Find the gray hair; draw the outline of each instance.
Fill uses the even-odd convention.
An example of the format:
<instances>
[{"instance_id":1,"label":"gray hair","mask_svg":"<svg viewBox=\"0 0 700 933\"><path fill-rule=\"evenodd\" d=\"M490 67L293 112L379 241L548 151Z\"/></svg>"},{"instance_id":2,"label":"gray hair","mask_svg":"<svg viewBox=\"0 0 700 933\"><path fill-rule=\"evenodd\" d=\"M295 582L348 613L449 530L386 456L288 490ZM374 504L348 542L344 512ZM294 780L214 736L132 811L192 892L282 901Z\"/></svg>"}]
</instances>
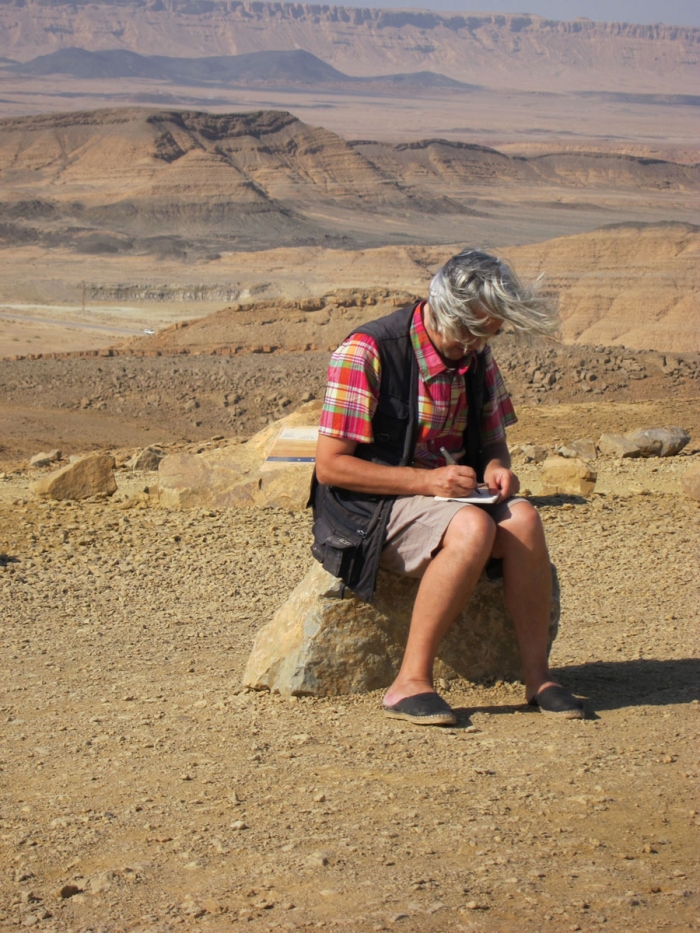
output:
<instances>
[{"instance_id":1,"label":"gray hair","mask_svg":"<svg viewBox=\"0 0 700 933\"><path fill-rule=\"evenodd\" d=\"M484 315L506 322L518 333L554 336L559 328L558 310L539 294L539 278L533 285L525 286L509 266L495 256L468 247L449 260L435 275L431 281L429 291L429 306L434 326L442 335L459 339L465 329L478 338L487 336Z\"/></svg>"}]
</instances>

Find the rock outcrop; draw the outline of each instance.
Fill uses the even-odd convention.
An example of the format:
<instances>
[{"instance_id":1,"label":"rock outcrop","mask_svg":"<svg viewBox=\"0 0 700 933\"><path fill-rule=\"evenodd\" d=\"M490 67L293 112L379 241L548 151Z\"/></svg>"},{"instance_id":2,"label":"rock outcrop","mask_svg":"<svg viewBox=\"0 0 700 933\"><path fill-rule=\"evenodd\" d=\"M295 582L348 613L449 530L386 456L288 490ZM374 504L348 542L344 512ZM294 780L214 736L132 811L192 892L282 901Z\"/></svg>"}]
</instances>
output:
<instances>
[{"instance_id":1,"label":"rock outcrop","mask_svg":"<svg viewBox=\"0 0 700 933\"><path fill-rule=\"evenodd\" d=\"M299 426L316 426L322 404L318 401L312 401L302 406L290 415L269 425L244 444L221 448L200 454L180 453L167 456L160 463L158 469L159 500L162 506L178 509L199 508L263 507L278 507L298 510L306 507L314 463L275 463L273 468L267 469L266 458L284 428Z\"/></svg>"},{"instance_id":2,"label":"rock outcrop","mask_svg":"<svg viewBox=\"0 0 700 933\"><path fill-rule=\"evenodd\" d=\"M559 448L557 452L559 456L567 458L580 458L586 460L593 460L597 458L598 451L594 442L588 439L577 439L566 444Z\"/></svg>"},{"instance_id":3,"label":"rock outcrop","mask_svg":"<svg viewBox=\"0 0 700 933\"><path fill-rule=\"evenodd\" d=\"M41 452L32 457L30 461L30 466L37 467L44 467L52 464L61 459L61 451L57 449L54 449L48 452Z\"/></svg>"},{"instance_id":4,"label":"rock outcrop","mask_svg":"<svg viewBox=\"0 0 700 933\"><path fill-rule=\"evenodd\" d=\"M360 601L347 589L343 598L343 584L315 563L308 573L270 622L258 634L244 674L244 685L259 690L265 689L284 695L335 695L367 692L388 686L398 670L405 645L414 601L419 582L380 570L375 599L371 605ZM479 582L472 598L441 645L436 664L436 675L449 678L460 676L475 682L492 678L515 679L520 677L520 657L511 620L505 605L501 580L490 580L484 575ZM550 624L550 643L556 638L560 611L559 590L556 572L552 567L554 588Z\"/></svg>"},{"instance_id":5,"label":"rock outcrop","mask_svg":"<svg viewBox=\"0 0 700 933\"><path fill-rule=\"evenodd\" d=\"M133 456L133 458L127 463L128 468L134 471L157 471L160 463L164 459L166 455L165 451L157 447L151 447L149 446Z\"/></svg>"},{"instance_id":6,"label":"rock outcrop","mask_svg":"<svg viewBox=\"0 0 700 933\"><path fill-rule=\"evenodd\" d=\"M118 489L114 475L115 462L112 456L99 453L93 453L78 459L59 470L41 477L32 486L32 490L37 496L59 500L78 500L95 496L110 496Z\"/></svg>"},{"instance_id":7,"label":"rock outcrop","mask_svg":"<svg viewBox=\"0 0 700 933\"><path fill-rule=\"evenodd\" d=\"M567 494L587 496L593 492L597 478L597 472L585 461L579 458L567 458L555 456L544 461L541 468L540 477L542 485L541 492L544 495Z\"/></svg>"},{"instance_id":8,"label":"rock outcrop","mask_svg":"<svg viewBox=\"0 0 700 933\"><path fill-rule=\"evenodd\" d=\"M642 457L663 457L674 456L688 444L690 436L683 428L676 426L657 428L641 428L628 433L624 436L638 448Z\"/></svg>"},{"instance_id":9,"label":"rock outcrop","mask_svg":"<svg viewBox=\"0 0 700 933\"><path fill-rule=\"evenodd\" d=\"M601 454L619 459L626 458L636 458L640 456L640 451L637 445L624 436L612 433L603 433L598 440L598 448Z\"/></svg>"}]
</instances>

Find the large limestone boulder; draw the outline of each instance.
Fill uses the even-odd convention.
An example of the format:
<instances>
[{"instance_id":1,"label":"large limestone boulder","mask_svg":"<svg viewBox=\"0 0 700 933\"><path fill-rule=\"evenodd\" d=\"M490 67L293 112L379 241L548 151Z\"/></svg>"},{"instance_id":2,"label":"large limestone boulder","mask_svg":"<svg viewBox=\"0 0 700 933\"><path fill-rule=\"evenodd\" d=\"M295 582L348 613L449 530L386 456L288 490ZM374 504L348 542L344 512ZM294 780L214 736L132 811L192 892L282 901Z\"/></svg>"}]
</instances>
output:
<instances>
[{"instance_id":1,"label":"large limestone boulder","mask_svg":"<svg viewBox=\"0 0 700 933\"><path fill-rule=\"evenodd\" d=\"M159 502L162 506L176 509L199 508L259 507L280 507L297 510L305 508L308 499L313 463L278 462L271 465L267 459L284 428L315 427L318 423L322 402L314 401L302 406L290 415L268 426L244 444L234 445L199 454L181 453L170 455L161 460L158 467Z\"/></svg>"},{"instance_id":2,"label":"large limestone boulder","mask_svg":"<svg viewBox=\"0 0 700 933\"><path fill-rule=\"evenodd\" d=\"M673 456L685 447L690 440L690 436L683 428L676 426L668 426L659 428L648 428L638 429L627 433L625 437L639 448L641 457L666 457Z\"/></svg>"},{"instance_id":3,"label":"large limestone boulder","mask_svg":"<svg viewBox=\"0 0 700 933\"><path fill-rule=\"evenodd\" d=\"M700 464L695 464L688 469L681 477L681 488L685 494L696 501L700 501Z\"/></svg>"},{"instance_id":4,"label":"large limestone boulder","mask_svg":"<svg viewBox=\"0 0 700 933\"><path fill-rule=\"evenodd\" d=\"M41 477L32 486L32 490L37 496L61 500L77 500L95 496L110 496L116 491L117 486L114 475L115 462L112 456L100 453L94 453L79 458L61 469Z\"/></svg>"},{"instance_id":5,"label":"large limestone boulder","mask_svg":"<svg viewBox=\"0 0 700 933\"><path fill-rule=\"evenodd\" d=\"M619 459L626 458L638 458L641 454L639 447L625 436L612 433L603 433L600 437L597 445L599 450L602 455Z\"/></svg>"},{"instance_id":6,"label":"large limestone boulder","mask_svg":"<svg viewBox=\"0 0 700 933\"><path fill-rule=\"evenodd\" d=\"M398 671L406 642L412 609L419 582L380 569L375 599L371 605L356 598L349 589L344 592L341 582L324 570L320 564L315 564L268 624L258 634L244 674L244 685L259 690L265 689L284 695L305 695L322 696L368 692L389 686ZM436 666L436 675L448 678L460 676L476 682L491 678L516 679L521 676L521 663L512 622L505 606L502 581L492 581L483 575L471 600L441 645ZM550 621L550 645L556 636L560 611L559 590L556 572L552 567L554 588Z\"/></svg>"},{"instance_id":7,"label":"large limestone boulder","mask_svg":"<svg viewBox=\"0 0 700 933\"><path fill-rule=\"evenodd\" d=\"M547 459L542 465L540 475L542 486L540 492L544 495L566 494L588 496L593 492L597 478L597 472L585 461L579 458L566 458L555 456Z\"/></svg>"}]
</instances>

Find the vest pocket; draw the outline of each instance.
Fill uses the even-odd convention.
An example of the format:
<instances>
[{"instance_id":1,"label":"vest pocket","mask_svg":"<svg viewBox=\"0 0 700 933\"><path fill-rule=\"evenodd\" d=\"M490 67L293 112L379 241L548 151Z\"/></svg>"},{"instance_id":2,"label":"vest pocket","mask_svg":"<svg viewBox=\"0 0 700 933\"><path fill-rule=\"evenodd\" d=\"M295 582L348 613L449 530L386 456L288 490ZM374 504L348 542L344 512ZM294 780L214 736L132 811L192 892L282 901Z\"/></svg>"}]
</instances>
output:
<instances>
[{"instance_id":1,"label":"vest pocket","mask_svg":"<svg viewBox=\"0 0 700 933\"><path fill-rule=\"evenodd\" d=\"M360 535L347 536L334 530L326 520L321 517L316 522L314 528L314 541L312 545L312 552L315 557L329 573L348 582L353 578L354 565L364 538Z\"/></svg>"}]
</instances>

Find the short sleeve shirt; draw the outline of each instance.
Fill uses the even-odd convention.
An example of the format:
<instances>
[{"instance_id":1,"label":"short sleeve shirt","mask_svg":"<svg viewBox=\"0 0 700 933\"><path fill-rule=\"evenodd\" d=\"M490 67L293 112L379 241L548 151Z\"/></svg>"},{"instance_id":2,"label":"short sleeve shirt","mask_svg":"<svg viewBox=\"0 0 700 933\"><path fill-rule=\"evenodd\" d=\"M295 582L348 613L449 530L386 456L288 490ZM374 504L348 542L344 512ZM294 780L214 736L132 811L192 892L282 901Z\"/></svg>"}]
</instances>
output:
<instances>
[{"instance_id":1,"label":"short sleeve shirt","mask_svg":"<svg viewBox=\"0 0 700 933\"><path fill-rule=\"evenodd\" d=\"M463 433L467 425L468 407L464 376L474 361L474 354L469 355L455 367L447 366L436 351L423 324L421 303L417 307L412 320L410 334L418 365L418 426L415 454L415 462L430 468L446 465L440 450L442 446L458 460L462 452ZM321 434L365 444L373 442L372 421L379 397L381 378L381 364L378 347L374 338L364 334L353 334L333 354L329 366L327 386L319 429ZM481 414L482 439L485 446L504 440L506 436L506 428L517 421L512 403L488 343L484 349L486 398Z\"/></svg>"}]
</instances>

